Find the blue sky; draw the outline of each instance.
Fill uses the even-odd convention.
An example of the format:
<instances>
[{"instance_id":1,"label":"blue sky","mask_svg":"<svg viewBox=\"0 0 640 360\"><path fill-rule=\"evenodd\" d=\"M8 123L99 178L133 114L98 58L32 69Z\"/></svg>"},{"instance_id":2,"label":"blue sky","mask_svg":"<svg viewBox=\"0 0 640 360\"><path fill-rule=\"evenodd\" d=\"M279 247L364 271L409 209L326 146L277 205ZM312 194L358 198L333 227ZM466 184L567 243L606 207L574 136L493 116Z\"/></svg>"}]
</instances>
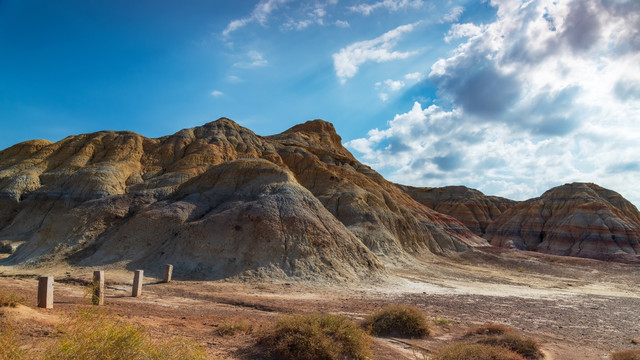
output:
<instances>
[{"instance_id":1,"label":"blue sky","mask_svg":"<svg viewBox=\"0 0 640 360\"><path fill-rule=\"evenodd\" d=\"M392 181L419 186L467 185L493 195L500 195L519 200L537 196L552 186L574 181L594 182L617 191L640 205L640 140L640 4L635 0L502 0L480 1L373 0L148 1L31 1L5 0L0 2L0 149L34 137L57 141L68 135L103 130L132 130L152 138L227 116L261 135L273 134L310 119L321 118L334 123L346 146L363 162L368 163Z\"/></svg>"}]
</instances>

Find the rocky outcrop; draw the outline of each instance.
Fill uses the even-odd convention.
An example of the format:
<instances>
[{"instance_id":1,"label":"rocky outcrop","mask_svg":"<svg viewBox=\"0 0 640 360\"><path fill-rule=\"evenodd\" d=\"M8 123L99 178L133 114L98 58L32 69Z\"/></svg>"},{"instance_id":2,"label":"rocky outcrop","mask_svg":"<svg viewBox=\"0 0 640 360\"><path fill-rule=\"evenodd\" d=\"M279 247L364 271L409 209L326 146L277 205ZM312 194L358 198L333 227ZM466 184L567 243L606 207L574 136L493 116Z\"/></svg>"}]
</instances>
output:
<instances>
[{"instance_id":1,"label":"rocky outcrop","mask_svg":"<svg viewBox=\"0 0 640 360\"><path fill-rule=\"evenodd\" d=\"M640 255L640 214L635 206L615 192L590 183L572 183L557 187L547 191L541 197L528 200L517 204L498 217L487 229L485 237L493 246L507 246L555 254L598 258L621 255Z\"/></svg>"},{"instance_id":2,"label":"rocky outcrop","mask_svg":"<svg viewBox=\"0 0 640 360\"><path fill-rule=\"evenodd\" d=\"M474 233L479 236L483 236L488 226L504 212L516 204L518 202L504 198L495 196L488 196L477 190L461 186L450 186L435 188L426 188L397 185L414 199L420 203L425 205L438 212L452 216L461 222Z\"/></svg>"},{"instance_id":3,"label":"rocky outcrop","mask_svg":"<svg viewBox=\"0 0 640 360\"><path fill-rule=\"evenodd\" d=\"M271 277L320 278L351 280L384 274L383 263L408 260L415 255L469 250L475 246L488 244L458 221L421 205L367 166L360 163L341 145L341 140L330 123L318 120L296 126L278 135L263 137L224 118L200 127L183 130L173 135L151 140L135 133L106 131L69 137L56 143L37 140L19 144L0 152L0 241L12 249L21 244L4 263L35 265L60 261L84 265L120 264L131 268L168 260L176 265L175 272L189 277L216 278L250 275Z\"/></svg>"}]
</instances>

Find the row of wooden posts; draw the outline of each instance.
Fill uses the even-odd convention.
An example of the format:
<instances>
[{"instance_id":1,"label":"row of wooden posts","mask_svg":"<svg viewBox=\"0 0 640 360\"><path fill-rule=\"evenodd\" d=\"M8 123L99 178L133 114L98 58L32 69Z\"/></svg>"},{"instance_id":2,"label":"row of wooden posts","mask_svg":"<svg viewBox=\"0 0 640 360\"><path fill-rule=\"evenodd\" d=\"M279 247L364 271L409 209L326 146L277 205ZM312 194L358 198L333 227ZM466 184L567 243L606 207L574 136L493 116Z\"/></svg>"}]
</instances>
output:
<instances>
[{"instance_id":1,"label":"row of wooden posts","mask_svg":"<svg viewBox=\"0 0 640 360\"><path fill-rule=\"evenodd\" d=\"M49 309L53 308L53 284L54 280L53 276L40 276L38 286L38 301L37 306L41 308L45 308ZM97 270L93 272L92 304L97 305L104 305L104 285L105 281L104 270ZM142 294L143 270L135 270L132 292L132 297L137 297ZM164 274L162 282L167 283L171 281L173 266L170 264L166 264L164 268Z\"/></svg>"}]
</instances>

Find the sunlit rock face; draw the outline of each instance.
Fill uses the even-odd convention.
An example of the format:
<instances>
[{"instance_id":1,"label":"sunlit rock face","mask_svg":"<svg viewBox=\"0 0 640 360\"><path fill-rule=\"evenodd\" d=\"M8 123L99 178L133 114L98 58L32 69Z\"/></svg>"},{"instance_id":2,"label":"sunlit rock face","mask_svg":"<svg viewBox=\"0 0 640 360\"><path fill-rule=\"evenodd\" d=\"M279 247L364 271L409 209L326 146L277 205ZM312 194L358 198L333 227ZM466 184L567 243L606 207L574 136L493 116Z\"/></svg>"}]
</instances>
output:
<instances>
[{"instance_id":1,"label":"sunlit rock face","mask_svg":"<svg viewBox=\"0 0 640 360\"><path fill-rule=\"evenodd\" d=\"M506 211L487 228L485 237L493 246L507 246L555 254L599 258L620 255L640 255L640 214L635 206L615 192L590 183L572 183L557 187L547 191L541 197L528 200L517 204Z\"/></svg>"},{"instance_id":2,"label":"sunlit rock face","mask_svg":"<svg viewBox=\"0 0 640 360\"><path fill-rule=\"evenodd\" d=\"M309 279L352 280L385 276L384 264L402 262L448 252L471 251L473 247L488 244L456 220L419 203L367 166L360 163L342 146L340 138L330 123L317 120L298 125L278 135L262 137L226 118L180 132L153 140L135 133L106 131L68 137L56 143L40 140L21 143L0 152L0 240L2 247L14 253L2 263L24 266L38 266L60 262L81 265L109 265L136 268L169 262L174 263L176 275L188 278L220 278L242 276Z\"/></svg>"}]
</instances>

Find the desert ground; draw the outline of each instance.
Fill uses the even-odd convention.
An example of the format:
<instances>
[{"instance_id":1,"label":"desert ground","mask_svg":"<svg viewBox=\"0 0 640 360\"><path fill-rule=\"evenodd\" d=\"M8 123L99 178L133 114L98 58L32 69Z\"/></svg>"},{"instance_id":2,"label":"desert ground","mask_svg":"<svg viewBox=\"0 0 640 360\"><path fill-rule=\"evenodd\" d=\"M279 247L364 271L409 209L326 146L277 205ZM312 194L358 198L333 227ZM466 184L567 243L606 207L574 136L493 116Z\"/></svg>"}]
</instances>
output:
<instances>
[{"instance_id":1,"label":"desert ground","mask_svg":"<svg viewBox=\"0 0 640 360\"><path fill-rule=\"evenodd\" d=\"M376 359L422 359L431 351L462 336L468 327L492 322L510 325L540 342L547 359L607 359L611 351L636 348L640 342L640 265L573 258L493 248L482 248L477 251L445 257L431 257L414 266L398 265L390 268L388 278L367 283L347 284L251 280L199 281L175 280L166 284L153 277L145 277L142 297L131 298L133 272L106 268L106 295L104 309L144 326L156 339L183 335L203 345L212 359L260 359L261 351L256 341L261 331L269 327L277 317L287 314L313 312L343 314L358 323L368 314L388 304L412 304L433 319L433 334L425 339L374 338L373 348ZM1 308L3 315L18 324L20 341L36 352L46 347L57 326L78 308L89 306L86 288L94 268L60 267L33 269L0 267L0 287L3 291L20 293L27 298L26 304L13 308ZM37 275L55 275L54 308L49 310L36 308ZM216 329L235 322L250 324L252 332L223 336Z\"/></svg>"}]
</instances>

